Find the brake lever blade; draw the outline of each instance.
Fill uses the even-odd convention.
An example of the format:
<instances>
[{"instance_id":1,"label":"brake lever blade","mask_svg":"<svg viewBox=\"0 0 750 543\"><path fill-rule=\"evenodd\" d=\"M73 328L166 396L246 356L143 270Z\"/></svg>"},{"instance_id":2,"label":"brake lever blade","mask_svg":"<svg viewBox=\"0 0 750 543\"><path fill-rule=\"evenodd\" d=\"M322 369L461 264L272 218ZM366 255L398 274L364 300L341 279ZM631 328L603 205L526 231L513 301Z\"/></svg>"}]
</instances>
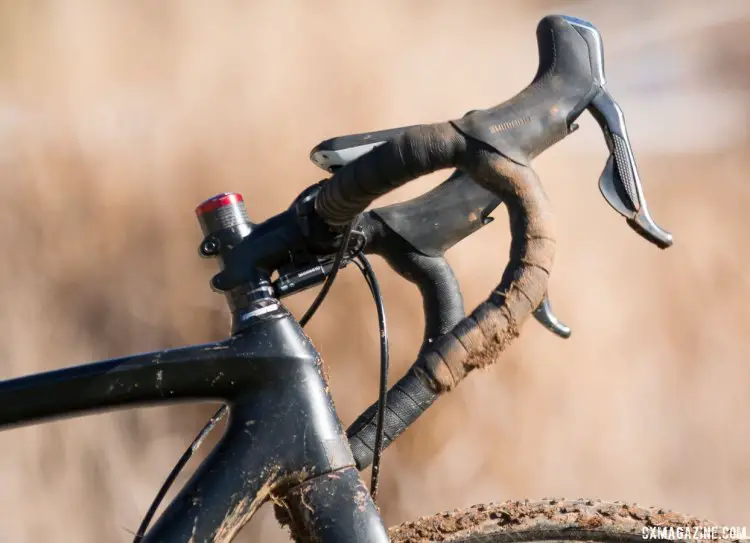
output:
<instances>
[{"instance_id":1,"label":"brake lever blade","mask_svg":"<svg viewBox=\"0 0 750 543\"><path fill-rule=\"evenodd\" d=\"M586 107L600 125L610 152L610 156L599 181L600 191L609 204L619 213L625 217L629 226L646 239L664 250L673 244L672 234L658 226L649 215L632 148L628 137L624 115L621 109L606 89L603 42L601 35L594 25L577 17L562 16L575 29L584 40L588 48L591 73L594 85L599 88Z\"/></svg>"},{"instance_id":2,"label":"brake lever blade","mask_svg":"<svg viewBox=\"0 0 750 543\"><path fill-rule=\"evenodd\" d=\"M550 331L562 338L565 339L569 338L571 334L571 329L556 317L553 312L547 295L546 294L542 301L533 314L537 321Z\"/></svg>"},{"instance_id":3,"label":"brake lever blade","mask_svg":"<svg viewBox=\"0 0 750 543\"><path fill-rule=\"evenodd\" d=\"M589 110L596 119L603 131L610 153L599 183L601 194L613 208L627 219L627 224L643 237L663 250L673 244L672 234L658 226L649 214L632 149L627 133L623 112L606 90L602 89L589 106Z\"/></svg>"}]
</instances>

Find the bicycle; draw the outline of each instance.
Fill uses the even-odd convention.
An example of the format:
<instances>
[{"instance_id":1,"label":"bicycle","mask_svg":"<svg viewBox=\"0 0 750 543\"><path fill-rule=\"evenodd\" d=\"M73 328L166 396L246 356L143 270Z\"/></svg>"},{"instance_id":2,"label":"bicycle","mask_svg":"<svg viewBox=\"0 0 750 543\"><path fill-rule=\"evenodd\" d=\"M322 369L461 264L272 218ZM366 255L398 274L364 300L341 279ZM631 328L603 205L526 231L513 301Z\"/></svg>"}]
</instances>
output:
<instances>
[{"instance_id":1,"label":"bicycle","mask_svg":"<svg viewBox=\"0 0 750 543\"><path fill-rule=\"evenodd\" d=\"M263 502L273 501L278 517L297 541L354 542L431 541L641 540L648 526L703 526L696 518L625 504L551 499L484 505L420 519L386 531L375 504L380 454L440 396L456 387L472 370L493 364L530 314L556 334L567 338L571 331L553 315L546 287L554 258L555 237L545 192L529 161L578 128L574 121L587 109L600 123L610 154L599 182L602 195L636 232L662 249L672 245L672 235L654 223L647 209L622 111L605 88L602 39L594 25L571 16L545 16L537 27L540 67L531 84L508 102L487 110L473 110L457 120L339 137L324 141L311 151L311 159L332 176L303 190L288 209L258 224L251 222L239 193L222 193L195 208L203 233L199 254L219 261L222 270L211 279L212 289L225 294L232 317L231 336L221 341L106 360L0 382L0 429L111 409L190 400L219 400L225 403L180 460L144 518L136 542L230 542ZM332 402L319 355L302 329L323 301L340 269L352 263L361 268L375 298L381 330L381 373L379 398L344 432ZM509 261L501 281L487 300L466 317L456 278L443 255L449 248L492 221L490 213L503 202L508 208L512 238ZM387 392L388 341L382 299L367 254L380 254L398 274L417 285L423 297L425 325L422 347L412 368ZM228 411L230 421L222 439L149 531L145 532L170 483L214 424ZM442 185L413 200L365 212L377 197L422 175L444 168L457 169ZM322 283L322 290L298 322L279 300ZM370 493L358 472L373 464Z\"/></svg>"}]
</instances>

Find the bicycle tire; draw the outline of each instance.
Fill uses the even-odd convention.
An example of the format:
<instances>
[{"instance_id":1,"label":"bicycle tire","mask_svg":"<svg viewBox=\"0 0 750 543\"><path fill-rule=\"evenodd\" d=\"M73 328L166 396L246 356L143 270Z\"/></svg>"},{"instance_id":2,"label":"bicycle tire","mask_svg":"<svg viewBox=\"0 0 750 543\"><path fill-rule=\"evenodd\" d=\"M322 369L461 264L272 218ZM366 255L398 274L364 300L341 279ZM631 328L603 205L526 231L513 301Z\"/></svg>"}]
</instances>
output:
<instances>
[{"instance_id":1,"label":"bicycle tire","mask_svg":"<svg viewBox=\"0 0 750 543\"><path fill-rule=\"evenodd\" d=\"M480 504L468 508L421 518L390 528L389 533L392 543L452 542L475 543L492 543L550 541L572 541L629 542L649 540L674 541L668 534L655 534L649 530L648 537L644 537L644 530L659 527L703 530L716 524L656 507L649 508L621 502L605 502L597 500L583 500L546 499L539 501L512 501L496 504ZM734 538L725 541L740 541Z\"/></svg>"}]
</instances>

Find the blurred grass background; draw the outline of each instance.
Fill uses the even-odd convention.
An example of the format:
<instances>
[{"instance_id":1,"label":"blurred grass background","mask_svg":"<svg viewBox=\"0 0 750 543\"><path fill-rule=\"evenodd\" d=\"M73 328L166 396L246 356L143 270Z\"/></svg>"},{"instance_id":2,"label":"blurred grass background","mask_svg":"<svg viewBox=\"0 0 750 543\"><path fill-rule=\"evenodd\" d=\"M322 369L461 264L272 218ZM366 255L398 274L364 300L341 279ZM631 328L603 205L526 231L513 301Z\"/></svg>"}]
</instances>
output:
<instances>
[{"instance_id":1,"label":"blurred grass background","mask_svg":"<svg viewBox=\"0 0 750 543\"><path fill-rule=\"evenodd\" d=\"M600 197L596 184L607 151L593 118L583 117L581 130L535 161L557 213L558 254L550 291L555 311L575 332L564 342L529 321L520 339L491 370L475 374L422 418L385 456L380 501L386 524L484 501L559 495L653 503L727 524L750 524L749 338L749 284L745 243L750 226L747 151L749 3L742 1L558 1L442 0L199 2L1 0L0 5L0 295L0 377L9 378L97 359L222 338L229 328L224 300L207 288L216 264L197 259L200 231L191 209L203 199L222 191L243 192L251 218L257 222L287 206L293 197L323 174L307 159L310 147L334 135L447 119L501 102L526 85L537 69L535 23L548 12L566 13L592 20L603 32L610 89L625 111L653 217L675 235L675 246L663 253L636 236ZM127 542L169 469L215 405L144 409L53 423L0 433L0 542ZM334 398L345 425L376 398L378 365L377 323L369 292L354 271L346 271L308 329L329 368ZM498 209L496 222L450 252L469 309L499 280L509 244L504 209ZM410 365L423 332L418 292L377 261L391 330L393 381ZM240 541L286 541L266 507L241 534ZM446 177L444 172L399 190L377 205L417 195ZM288 304L299 315L315 293L304 293Z\"/></svg>"}]
</instances>

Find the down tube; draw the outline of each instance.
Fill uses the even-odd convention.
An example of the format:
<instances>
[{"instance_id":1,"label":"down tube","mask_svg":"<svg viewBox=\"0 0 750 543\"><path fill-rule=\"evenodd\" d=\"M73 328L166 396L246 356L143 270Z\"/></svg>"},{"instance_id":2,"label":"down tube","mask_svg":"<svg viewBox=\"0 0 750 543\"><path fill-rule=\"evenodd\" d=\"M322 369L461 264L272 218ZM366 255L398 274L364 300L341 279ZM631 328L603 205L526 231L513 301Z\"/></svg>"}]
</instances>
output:
<instances>
[{"instance_id":1,"label":"down tube","mask_svg":"<svg viewBox=\"0 0 750 543\"><path fill-rule=\"evenodd\" d=\"M356 469L343 428L336 414L317 360L300 361L293 371L281 372L259 389L230 404L230 420L226 434L148 533L143 543L229 543L268 498L285 507L288 513L290 526L298 540L357 543L387 543L388 537L381 519Z\"/></svg>"}]
</instances>

